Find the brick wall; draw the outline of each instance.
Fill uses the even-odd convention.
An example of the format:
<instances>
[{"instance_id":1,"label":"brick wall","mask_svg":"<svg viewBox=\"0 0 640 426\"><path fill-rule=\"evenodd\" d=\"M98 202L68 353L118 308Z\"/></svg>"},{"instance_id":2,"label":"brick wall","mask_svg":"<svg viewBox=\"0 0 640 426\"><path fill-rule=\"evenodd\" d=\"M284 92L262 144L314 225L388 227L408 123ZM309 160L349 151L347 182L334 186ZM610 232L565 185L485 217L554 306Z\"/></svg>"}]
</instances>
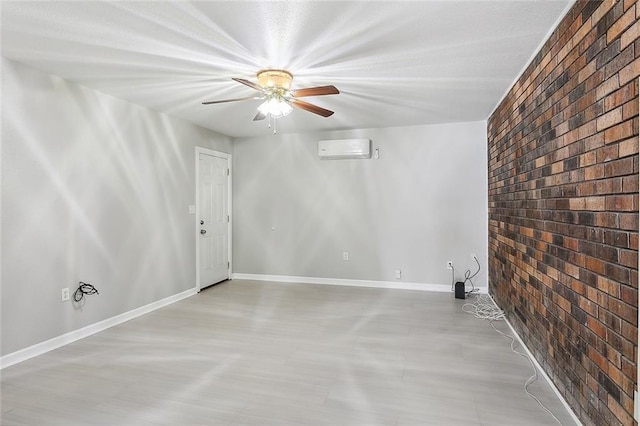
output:
<instances>
[{"instance_id":1,"label":"brick wall","mask_svg":"<svg viewBox=\"0 0 640 426\"><path fill-rule=\"evenodd\" d=\"M496 300L583 423L587 425L633 424L633 396L636 380L638 297L638 81L640 74L640 5L636 0L598 2L578 0L488 121L489 189L489 271L490 289Z\"/></svg>"}]
</instances>

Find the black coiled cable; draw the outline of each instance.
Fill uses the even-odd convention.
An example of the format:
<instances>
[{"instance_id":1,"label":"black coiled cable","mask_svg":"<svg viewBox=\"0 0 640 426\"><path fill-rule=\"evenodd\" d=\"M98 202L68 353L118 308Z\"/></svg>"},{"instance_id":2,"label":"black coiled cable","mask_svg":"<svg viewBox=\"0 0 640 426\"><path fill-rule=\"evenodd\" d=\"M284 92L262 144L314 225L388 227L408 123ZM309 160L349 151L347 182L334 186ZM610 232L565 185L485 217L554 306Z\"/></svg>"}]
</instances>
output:
<instances>
[{"instance_id":1,"label":"black coiled cable","mask_svg":"<svg viewBox=\"0 0 640 426\"><path fill-rule=\"evenodd\" d=\"M87 283L81 282L80 281L80 285L76 290L74 294L73 299L75 302L81 302L85 295L88 295L99 294L98 290L92 285Z\"/></svg>"}]
</instances>

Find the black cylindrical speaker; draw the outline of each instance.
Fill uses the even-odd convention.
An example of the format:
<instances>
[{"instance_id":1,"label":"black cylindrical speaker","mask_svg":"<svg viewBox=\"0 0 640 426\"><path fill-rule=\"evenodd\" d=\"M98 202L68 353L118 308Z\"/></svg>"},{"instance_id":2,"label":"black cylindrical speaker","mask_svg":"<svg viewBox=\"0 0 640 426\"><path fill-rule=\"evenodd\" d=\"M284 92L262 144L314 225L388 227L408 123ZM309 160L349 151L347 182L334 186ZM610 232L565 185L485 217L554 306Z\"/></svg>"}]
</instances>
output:
<instances>
[{"instance_id":1,"label":"black cylindrical speaker","mask_svg":"<svg viewBox=\"0 0 640 426\"><path fill-rule=\"evenodd\" d=\"M455 285L455 298L461 299L465 299L465 287L464 282L456 282Z\"/></svg>"}]
</instances>

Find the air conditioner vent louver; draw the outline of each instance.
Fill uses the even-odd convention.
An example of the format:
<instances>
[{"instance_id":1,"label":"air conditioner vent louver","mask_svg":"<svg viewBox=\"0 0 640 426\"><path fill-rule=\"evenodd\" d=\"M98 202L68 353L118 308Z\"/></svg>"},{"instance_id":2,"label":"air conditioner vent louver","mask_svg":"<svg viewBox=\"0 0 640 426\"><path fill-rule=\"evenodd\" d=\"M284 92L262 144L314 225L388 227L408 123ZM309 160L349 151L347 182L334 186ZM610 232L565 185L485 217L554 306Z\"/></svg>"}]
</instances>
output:
<instances>
[{"instance_id":1,"label":"air conditioner vent louver","mask_svg":"<svg viewBox=\"0 0 640 426\"><path fill-rule=\"evenodd\" d=\"M371 158L371 141L368 139L342 139L340 140L320 140L318 143L318 154L321 159L367 159Z\"/></svg>"}]
</instances>

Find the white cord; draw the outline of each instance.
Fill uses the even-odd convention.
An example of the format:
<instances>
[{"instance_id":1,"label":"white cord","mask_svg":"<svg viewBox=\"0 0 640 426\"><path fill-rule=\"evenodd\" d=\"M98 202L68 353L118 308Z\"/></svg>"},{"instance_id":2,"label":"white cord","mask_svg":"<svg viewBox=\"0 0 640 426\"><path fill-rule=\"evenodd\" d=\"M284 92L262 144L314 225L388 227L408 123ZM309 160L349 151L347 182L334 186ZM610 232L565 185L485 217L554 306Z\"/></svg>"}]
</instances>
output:
<instances>
[{"instance_id":1,"label":"white cord","mask_svg":"<svg viewBox=\"0 0 640 426\"><path fill-rule=\"evenodd\" d=\"M541 408L554 418L556 422L562 426L562 424L558 418L541 402L539 398L529 391L528 387L538 379L538 374L535 365L531 359L527 354L517 351L516 340L513 336L507 334L497 329L493 323L495 321L504 320L505 316L503 311L497 307L493 300L489 295L481 294L477 294L476 301L472 303L467 303L462 306L462 310L466 313L470 314L479 319L488 320L492 328L500 334L512 340L510 346L513 352L527 359L533 369L533 373L524 384L524 389L527 395L536 401Z\"/></svg>"},{"instance_id":2,"label":"white cord","mask_svg":"<svg viewBox=\"0 0 640 426\"><path fill-rule=\"evenodd\" d=\"M486 320L504 320L504 312L501 310L494 304L489 295L472 293L472 294L476 296L476 300L472 303L466 303L462 306L462 310L466 313L471 314L476 318Z\"/></svg>"}]
</instances>

